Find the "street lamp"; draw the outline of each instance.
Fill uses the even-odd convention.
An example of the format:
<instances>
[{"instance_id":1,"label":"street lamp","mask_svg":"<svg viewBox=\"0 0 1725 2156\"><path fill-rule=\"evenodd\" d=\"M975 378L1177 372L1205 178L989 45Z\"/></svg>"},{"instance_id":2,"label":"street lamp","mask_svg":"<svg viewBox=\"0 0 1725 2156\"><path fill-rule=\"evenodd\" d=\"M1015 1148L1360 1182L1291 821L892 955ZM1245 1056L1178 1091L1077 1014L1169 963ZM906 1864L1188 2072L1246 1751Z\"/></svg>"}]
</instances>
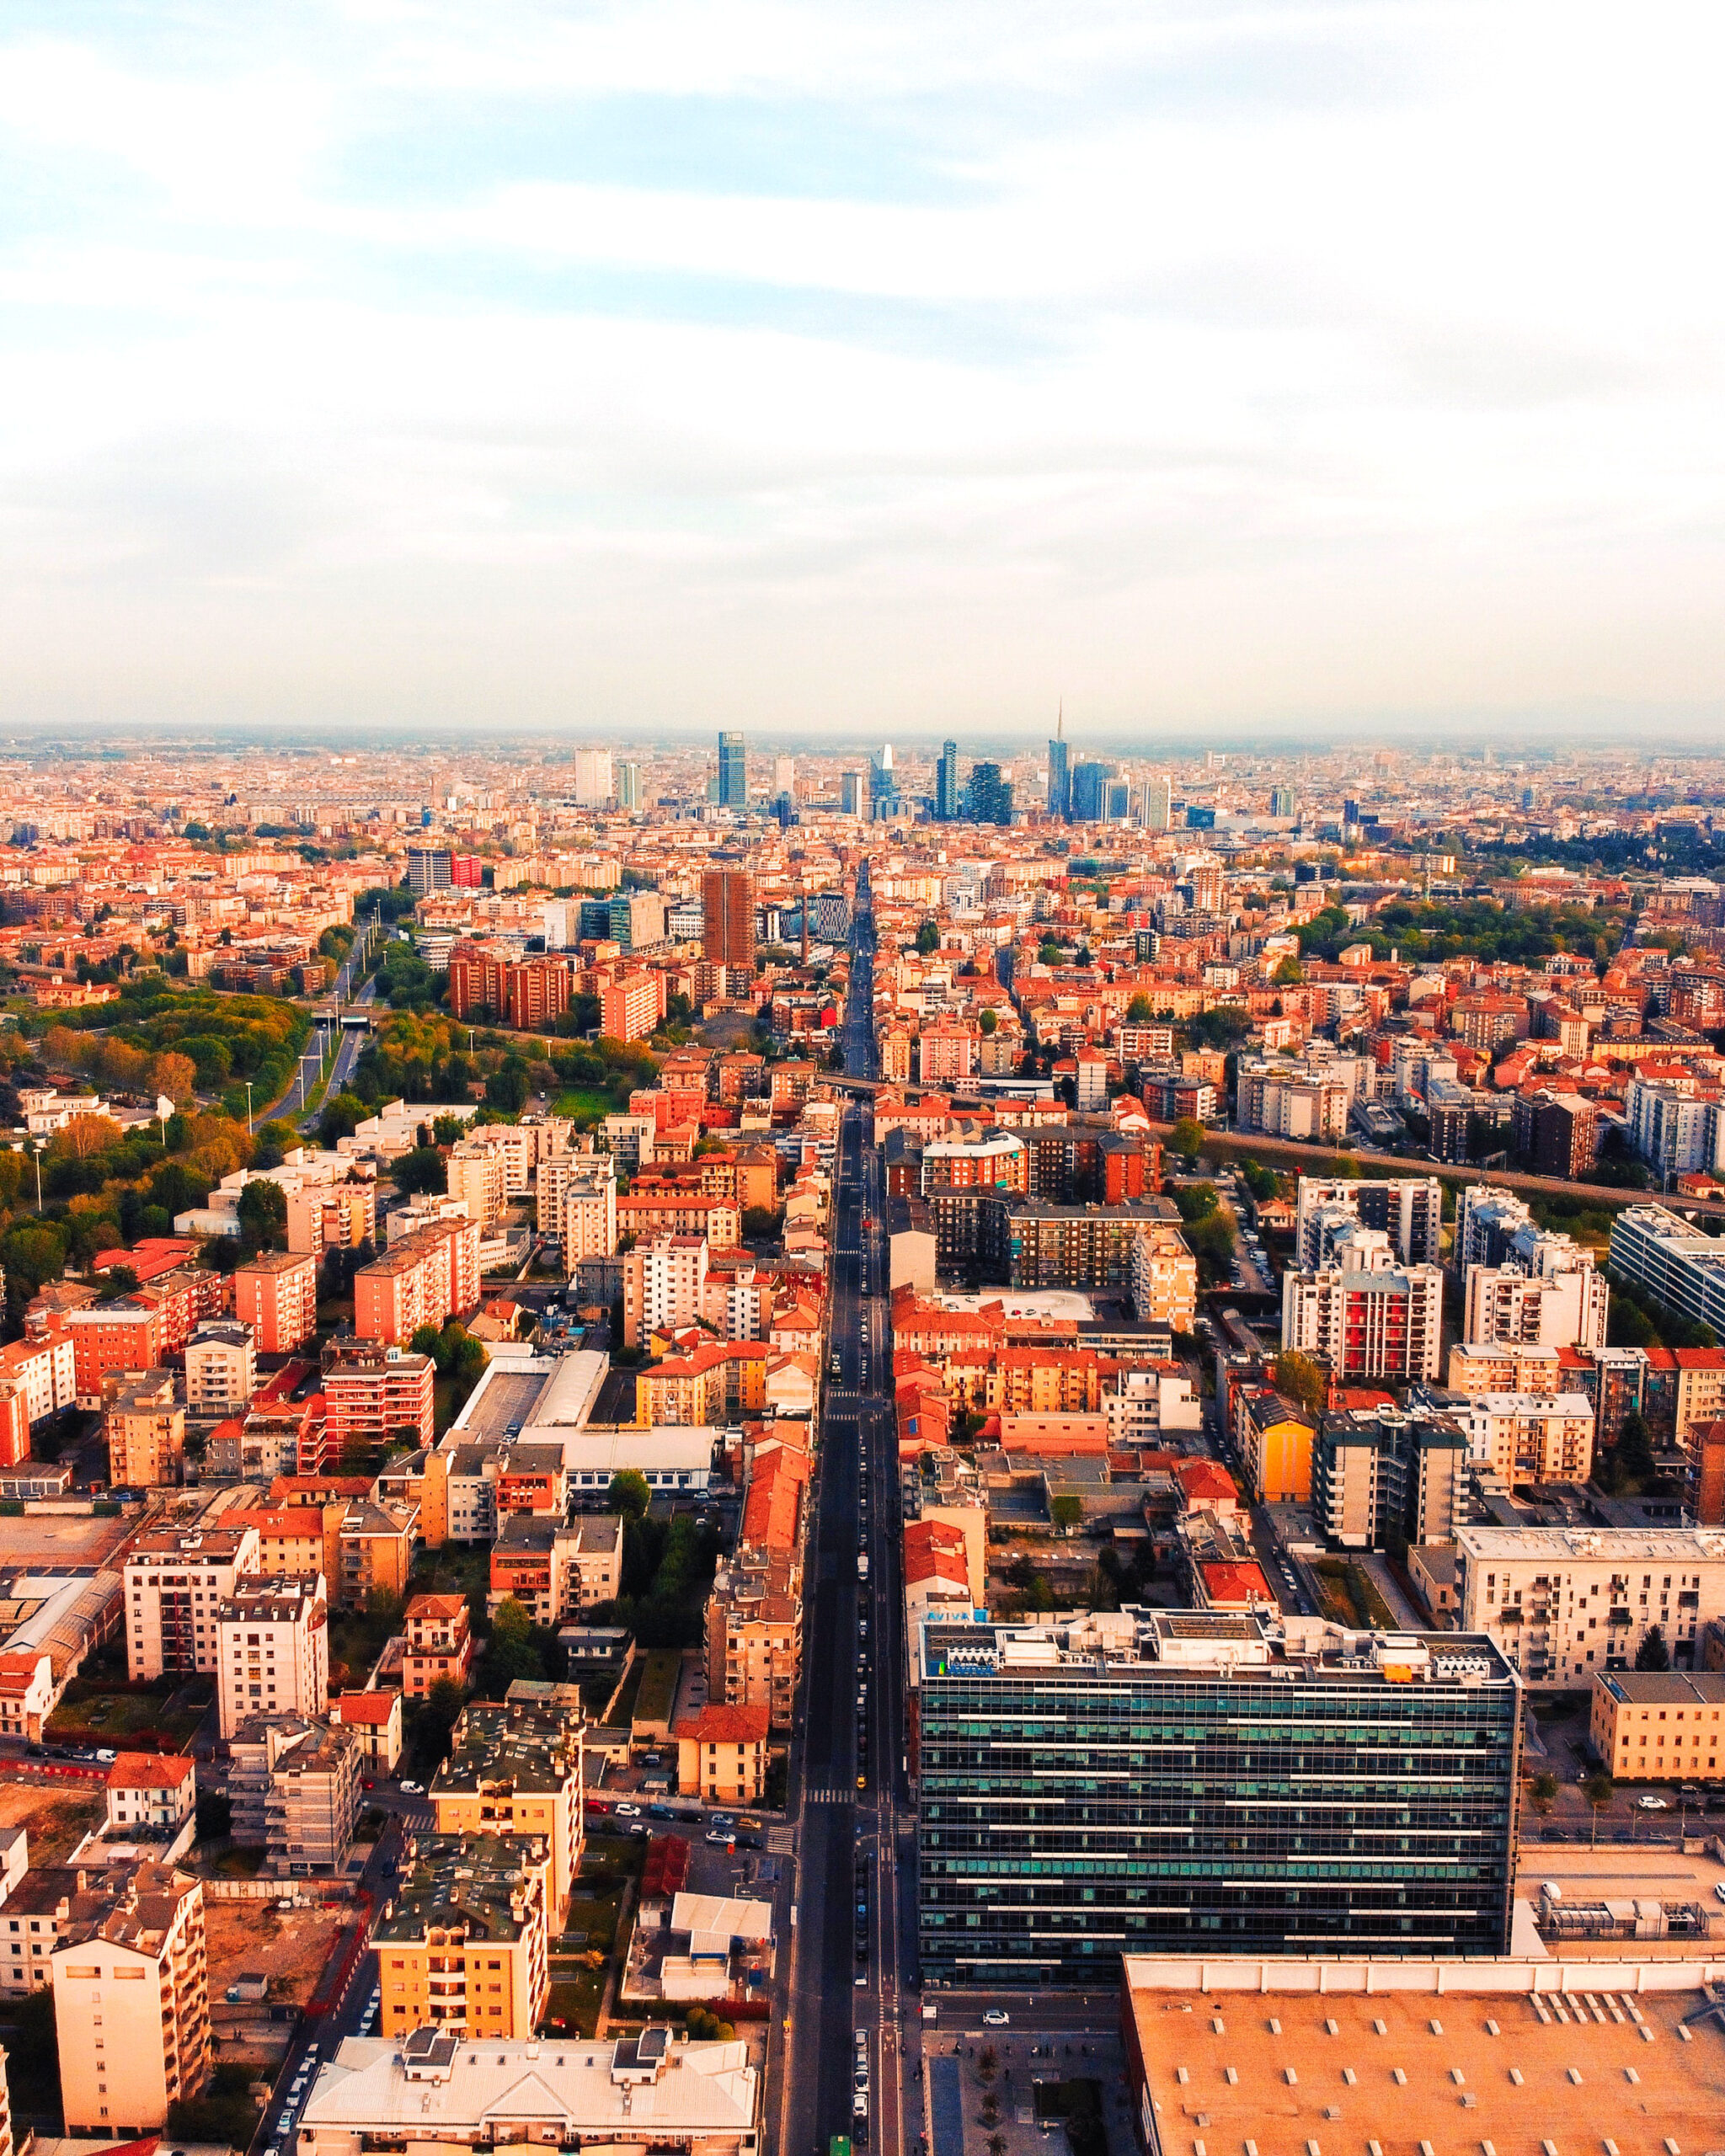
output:
<instances>
[{"instance_id":1,"label":"street lamp","mask_svg":"<svg viewBox=\"0 0 1725 2156\"><path fill-rule=\"evenodd\" d=\"M37 1210L40 1216L43 1209L43 1203L40 1171L40 1159L46 1140L38 1136L33 1142L37 1191Z\"/></svg>"},{"instance_id":2,"label":"street lamp","mask_svg":"<svg viewBox=\"0 0 1725 2156\"><path fill-rule=\"evenodd\" d=\"M252 1094L253 1091L252 1081L245 1080L244 1083L248 1097L248 1135L251 1132L253 1125L252 1106Z\"/></svg>"}]
</instances>

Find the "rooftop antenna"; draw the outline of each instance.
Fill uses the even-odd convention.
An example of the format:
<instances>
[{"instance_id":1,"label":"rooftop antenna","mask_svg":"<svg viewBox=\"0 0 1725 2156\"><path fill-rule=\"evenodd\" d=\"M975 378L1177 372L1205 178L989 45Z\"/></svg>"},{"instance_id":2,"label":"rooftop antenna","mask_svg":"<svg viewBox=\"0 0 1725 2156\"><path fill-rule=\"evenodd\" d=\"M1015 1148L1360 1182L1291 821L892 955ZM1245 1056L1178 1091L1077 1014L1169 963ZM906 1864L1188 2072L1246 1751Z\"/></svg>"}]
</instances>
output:
<instances>
[{"instance_id":1,"label":"rooftop antenna","mask_svg":"<svg viewBox=\"0 0 1725 2156\"><path fill-rule=\"evenodd\" d=\"M1057 741L1063 740L1063 696L1057 706L1057 730L1056 738Z\"/></svg>"}]
</instances>

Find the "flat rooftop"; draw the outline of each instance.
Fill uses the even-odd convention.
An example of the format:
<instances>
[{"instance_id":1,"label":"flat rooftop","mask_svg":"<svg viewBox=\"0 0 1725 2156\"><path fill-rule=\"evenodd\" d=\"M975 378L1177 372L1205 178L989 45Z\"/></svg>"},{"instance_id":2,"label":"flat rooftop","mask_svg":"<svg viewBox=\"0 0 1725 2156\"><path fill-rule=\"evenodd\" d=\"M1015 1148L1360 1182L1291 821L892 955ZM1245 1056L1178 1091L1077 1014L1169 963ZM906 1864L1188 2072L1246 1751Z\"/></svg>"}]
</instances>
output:
<instances>
[{"instance_id":1,"label":"flat rooftop","mask_svg":"<svg viewBox=\"0 0 1725 2156\"><path fill-rule=\"evenodd\" d=\"M1130 2001L1162 2156L1702 2156L1725 2140L1725 2031L1699 1990L1529 1995L1525 1993L1322 1994L1131 1990ZM1685 2041L1679 2027L1699 2013Z\"/></svg>"}]
</instances>

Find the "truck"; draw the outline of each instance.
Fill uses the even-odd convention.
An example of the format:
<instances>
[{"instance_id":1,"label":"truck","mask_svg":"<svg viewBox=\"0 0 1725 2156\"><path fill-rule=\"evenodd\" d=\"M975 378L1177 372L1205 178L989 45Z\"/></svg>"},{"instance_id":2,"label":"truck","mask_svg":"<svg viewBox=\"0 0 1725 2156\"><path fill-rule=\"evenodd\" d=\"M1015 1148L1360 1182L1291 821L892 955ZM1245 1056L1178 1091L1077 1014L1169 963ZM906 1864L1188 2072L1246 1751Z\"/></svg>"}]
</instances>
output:
<instances>
[{"instance_id":1,"label":"truck","mask_svg":"<svg viewBox=\"0 0 1725 2156\"><path fill-rule=\"evenodd\" d=\"M857 1562L857 1576L859 1582L865 1582L868 1579L869 1564L868 1554L864 1552L859 1552Z\"/></svg>"}]
</instances>

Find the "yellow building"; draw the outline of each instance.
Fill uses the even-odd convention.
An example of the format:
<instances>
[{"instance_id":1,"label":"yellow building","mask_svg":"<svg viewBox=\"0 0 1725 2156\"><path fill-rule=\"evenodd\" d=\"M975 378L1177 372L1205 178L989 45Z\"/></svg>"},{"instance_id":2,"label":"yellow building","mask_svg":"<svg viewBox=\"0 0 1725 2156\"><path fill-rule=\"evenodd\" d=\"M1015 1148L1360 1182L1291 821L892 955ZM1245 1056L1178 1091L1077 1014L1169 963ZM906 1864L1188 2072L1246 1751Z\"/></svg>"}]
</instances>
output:
<instances>
[{"instance_id":1,"label":"yellow building","mask_svg":"<svg viewBox=\"0 0 1725 2156\"><path fill-rule=\"evenodd\" d=\"M709 1803L753 1804L761 1801L766 1788L770 1712L766 1701L746 1705L707 1705L674 1722L670 1735L678 1746L679 1789L683 1795L698 1795Z\"/></svg>"},{"instance_id":2,"label":"yellow building","mask_svg":"<svg viewBox=\"0 0 1725 2156\"><path fill-rule=\"evenodd\" d=\"M512 1836L542 1839L550 1854L550 1916L554 1929L562 1930L584 1846L583 1761L579 1717L555 1705L513 1700L500 1703L470 1702L454 1726L451 1753L438 1769L429 1791L437 1832L442 1835Z\"/></svg>"},{"instance_id":3,"label":"yellow building","mask_svg":"<svg viewBox=\"0 0 1725 2156\"><path fill-rule=\"evenodd\" d=\"M374 1931L381 1994L380 2036L399 2040L418 2028L432 2027L468 2037L528 2037L533 2034L548 1995L548 1913L553 1856L544 1838L480 1834L423 1836L391 1910Z\"/></svg>"},{"instance_id":4,"label":"yellow building","mask_svg":"<svg viewBox=\"0 0 1725 2156\"><path fill-rule=\"evenodd\" d=\"M104 1876L90 1874L91 1891L76 1893L52 1957L52 1982L64 2118L67 2133L123 2137L161 2131L172 2102L196 2095L207 2078L211 2058L203 1886L163 1866L142 1865Z\"/></svg>"},{"instance_id":5,"label":"yellow building","mask_svg":"<svg viewBox=\"0 0 1725 2156\"><path fill-rule=\"evenodd\" d=\"M1717 1782L1725 1772L1725 1672L1658 1673L1626 1670L1594 1674L1589 1732L1595 1750L1615 1780Z\"/></svg>"},{"instance_id":6,"label":"yellow building","mask_svg":"<svg viewBox=\"0 0 1725 2156\"><path fill-rule=\"evenodd\" d=\"M1240 1454L1254 1493L1265 1502L1306 1502L1311 1498L1315 1425L1305 1413L1274 1390L1259 1390L1242 1395L1238 1409Z\"/></svg>"},{"instance_id":7,"label":"yellow building","mask_svg":"<svg viewBox=\"0 0 1725 2156\"><path fill-rule=\"evenodd\" d=\"M177 1380L172 1370L159 1369L142 1372L113 1373L104 1381L104 1434L109 1448L110 1482L116 1488L142 1488L179 1484L184 1479L186 1410L177 1396Z\"/></svg>"}]
</instances>

